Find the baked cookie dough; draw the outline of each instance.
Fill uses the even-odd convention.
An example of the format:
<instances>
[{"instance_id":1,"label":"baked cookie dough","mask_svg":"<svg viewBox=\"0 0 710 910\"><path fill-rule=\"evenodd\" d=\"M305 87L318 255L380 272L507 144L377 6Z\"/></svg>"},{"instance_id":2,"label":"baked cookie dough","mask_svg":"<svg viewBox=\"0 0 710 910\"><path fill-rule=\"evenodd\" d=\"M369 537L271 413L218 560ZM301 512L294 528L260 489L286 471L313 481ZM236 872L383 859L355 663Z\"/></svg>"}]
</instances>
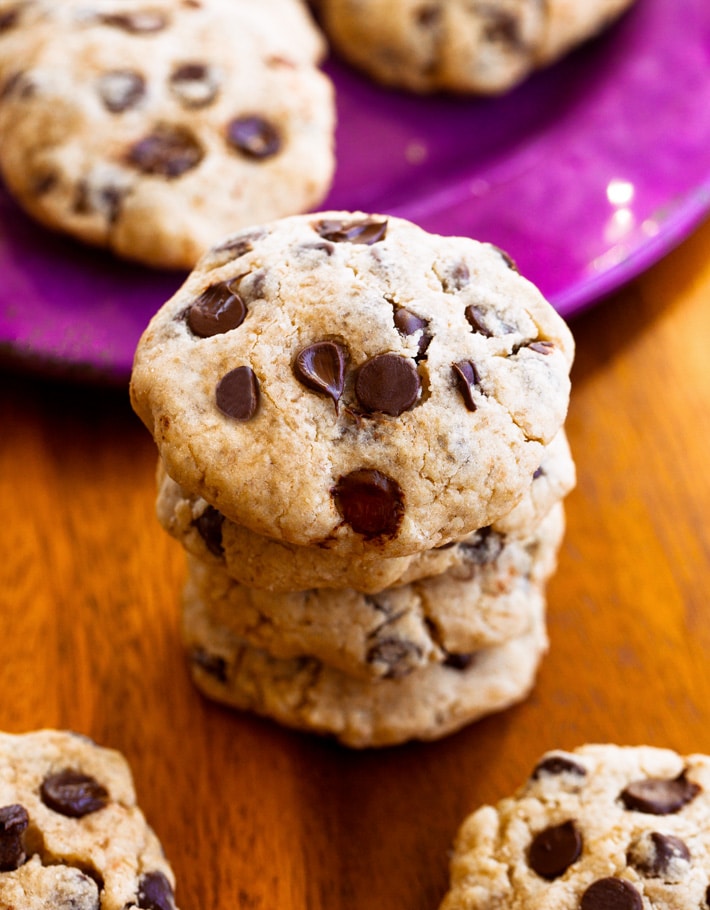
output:
<instances>
[{"instance_id":1,"label":"baked cookie dough","mask_svg":"<svg viewBox=\"0 0 710 910\"><path fill-rule=\"evenodd\" d=\"M564 431L560 432L544 451L526 495L510 513L488 527L475 532L459 542L405 557L380 558L369 553L356 556L322 548L301 547L281 542L256 534L230 521L200 497L191 496L168 476L159 461L156 513L162 527L201 561L223 568L232 579L244 585L277 593L301 591L316 588L351 588L364 593L375 594L386 588L418 581L459 567L464 574L472 562L484 562L495 558L506 540L521 540L533 535L548 512L573 489L576 479L575 468Z\"/></svg>"},{"instance_id":2,"label":"baked cookie dough","mask_svg":"<svg viewBox=\"0 0 710 910\"><path fill-rule=\"evenodd\" d=\"M200 496L226 518L255 533L290 544L385 557L405 556L456 541L508 514L525 495L547 447L560 430L567 412L573 339L563 320L499 249L470 239L432 235L404 219L359 213L329 212L287 218L232 236L205 255L179 291L157 312L138 344L131 382L132 405L153 435L166 471L190 496Z\"/></svg>"},{"instance_id":3,"label":"baked cookie dough","mask_svg":"<svg viewBox=\"0 0 710 910\"><path fill-rule=\"evenodd\" d=\"M532 624L527 632L503 644L419 669L402 678L367 681L348 675L308 656L284 661L246 643L229 629L213 620L199 601L187 602L183 612L183 635L195 684L206 696L233 707L265 715L285 725L335 737L345 745L357 748L392 745L412 739L430 740L444 736L485 715L499 711L523 700L532 688L539 663L547 648L543 597L531 599Z\"/></svg>"},{"instance_id":4,"label":"baked cookie dough","mask_svg":"<svg viewBox=\"0 0 710 910\"><path fill-rule=\"evenodd\" d=\"M21 910L121 910L131 907L153 910L174 910L174 877L159 842L136 803L132 777L124 758L116 751L100 747L87 738L69 732L44 730L20 735L0 733L0 907Z\"/></svg>"},{"instance_id":5,"label":"baked cookie dough","mask_svg":"<svg viewBox=\"0 0 710 910\"><path fill-rule=\"evenodd\" d=\"M213 241L246 225L313 208L327 194L333 173L334 98L330 81L318 68L325 45L301 0L149 0L30 0L0 4L0 171L9 191L30 214L47 226L150 266L189 269Z\"/></svg>"},{"instance_id":6,"label":"baked cookie dough","mask_svg":"<svg viewBox=\"0 0 710 910\"><path fill-rule=\"evenodd\" d=\"M422 667L503 642L527 632L533 620L541 589L554 569L563 530L563 510L559 504L530 539L508 543L479 560L482 549L471 558L464 572L463 566L419 582L367 595L348 589L313 589L301 592L275 594L235 583L224 571L190 557L188 579L182 595L187 609L197 601L214 622L227 628L250 645L264 649L280 659L310 655L349 674L366 679L379 678L396 679Z\"/></svg>"},{"instance_id":7,"label":"baked cookie dough","mask_svg":"<svg viewBox=\"0 0 710 910\"><path fill-rule=\"evenodd\" d=\"M587 745L571 752L553 751L543 756L518 792L494 806L484 806L467 818L459 832L451 865L451 888L440 910L534 910L694 910L707 907L710 896L710 757L698 754L682 756L670 750L644 746Z\"/></svg>"},{"instance_id":8,"label":"baked cookie dough","mask_svg":"<svg viewBox=\"0 0 710 910\"><path fill-rule=\"evenodd\" d=\"M422 93L440 90L479 94L495 94L509 90L536 69L548 65L605 28L632 4L632 0L457 0L319 0L318 6L325 29L333 45L345 59L382 83Z\"/></svg>"}]
</instances>

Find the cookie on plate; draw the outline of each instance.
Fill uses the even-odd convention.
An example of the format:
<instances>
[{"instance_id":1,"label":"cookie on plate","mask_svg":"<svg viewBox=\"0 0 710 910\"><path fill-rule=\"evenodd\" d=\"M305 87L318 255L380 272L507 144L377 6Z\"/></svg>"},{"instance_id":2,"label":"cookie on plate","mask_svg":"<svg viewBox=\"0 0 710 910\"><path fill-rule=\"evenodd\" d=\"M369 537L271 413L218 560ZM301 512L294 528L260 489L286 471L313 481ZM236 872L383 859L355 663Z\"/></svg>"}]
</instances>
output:
<instances>
[{"instance_id":1,"label":"cookie on plate","mask_svg":"<svg viewBox=\"0 0 710 910\"><path fill-rule=\"evenodd\" d=\"M376 554L351 555L324 548L297 546L265 537L227 520L221 513L199 496L191 496L169 477L159 461L156 512L161 526L201 561L224 569L234 580L249 587L278 592L291 592L319 588L350 588L373 595L391 586L406 584L456 569L465 574L469 565L493 560L506 541L526 539L536 532L540 523L550 510L568 494L575 484L575 468L565 434L562 429L545 450L526 494L509 514L458 542L404 557L381 558Z\"/></svg>"},{"instance_id":2,"label":"cookie on plate","mask_svg":"<svg viewBox=\"0 0 710 910\"><path fill-rule=\"evenodd\" d=\"M548 647L544 617L544 599L540 592L532 590L529 604L533 623L525 633L502 644L469 654L452 655L450 660L420 668L401 678L383 678L371 682L342 672L311 657L278 659L263 649L251 647L224 625L215 621L199 600L187 601L183 611L183 635L194 681L205 695L230 706L264 715L285 725L335 737L345 745L357 748L392 745L412 739L430 740L442 737L485 715L499 711L525 699L532 687L540 660Z\"/></svg>"},{"instance_id":3,"label":"cookie on plate","mask_svg":"<svg viewBox=\"0 0 710 910\"><path fill-rule=\"evenodd\" d=\"M19 735L0 733L0 907L23 910L122 910L131 906L148 910L175 910L173 873L156 836L137 805L131 774L124 758L114 750L100 747L85 737L65 731L43 730Z\"/></svg>"},{"instance_id":4,"label":"cookie on plate","mask_svg":"<svg viewBox=\"0 0 710 910\"><path fill-rule=\"evenodd\" d=\"M200 496L228 519L253 532L290 544L389 557L404 556L460 539L508 514L524 496L547 447L561 428L567 411L573 339L562 318L498 248L469 239L432 235L404 219L347 212L326 212L286 218L232 236L206 254L181 288L154 316L137 346L131 383L131 403L154 437L167 473L191 496Z\"/></svg>"},{"instance_id":5,"label":"cookie on plate","mask_svg":"<svg viewBox=\"0 0 710 910\"><path fill-rule=\"evenodd\" d=\"M355 677L400 679L414 670L504 642L528 631L533 621L538 593L553 571L563 530L563 509L560 503L529 539L504 544L496 551L477 551L484 559L471 558L465 573L462 566L421 581L367 595L348 589L319 589L277 594L236 584L223 570L190 557L188 579L182 595L188 611L190 602L199 602L212 621L225 627L250 645L261 648L280 658L312 656Z\"/></svg>"},{"instance_id":6,"label":"cookie on plate","mask_svg":"<svg viewBox=\"0 0 710 910\"><path fill-rule=\"evenodd\" d=\"M710 757L699 754L683 756L664 748L603 745L586 745L571 752L551 751L540 759L527 782L514 795L493 806L483 806L466 819L458 834L451 866L451 887L440 910L491 910L495 908L569 910L692 910L707 907L710 896L710 834L707 821L710 808Z\"/></svg>"},{"instance_id":7,"label":"cookie on plate","mask_svg":"<svg viewBox=\"0 0 710 910\"><path fill-rule=\"evenodd\" d=\"M382 83L422 93L443 90L469 93L492 94L509 90L536 69L550 63L603 29L629 6L634 0L526 0L429 0L425 3L415 0L319 0L318 6L325 29L334 46L344 58Z\"/></svg>"},{"instance_id":8,"label":"cookie on plate","mask_svg":"<svg viewBox=\"0 0 710 910\"><path fill-rule=\"evenodd\" d=\"M248 224L310 209L319 203L330 186L333 170L334 99L330 81L318 68L325 45L301 0L269 0L255 5L251 0L93 0L38 0L28 3L0 1L0 171L9 191L32 216L52 228L151 266L189 269L213 241Z\"/></svg>"}]
</instances>

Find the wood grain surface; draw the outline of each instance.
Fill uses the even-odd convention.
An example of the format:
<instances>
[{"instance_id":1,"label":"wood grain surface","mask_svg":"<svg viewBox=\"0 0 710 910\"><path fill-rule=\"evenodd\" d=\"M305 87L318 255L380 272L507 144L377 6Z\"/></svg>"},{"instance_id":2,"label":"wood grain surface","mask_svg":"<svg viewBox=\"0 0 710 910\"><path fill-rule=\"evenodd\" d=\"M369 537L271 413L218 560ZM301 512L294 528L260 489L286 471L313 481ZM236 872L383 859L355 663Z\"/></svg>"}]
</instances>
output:
<instances>
[{"instance_id":1,"label":"wood grain surface","mask_svg":"<svg viewBox=\"0 0 710 910\"><path fill-rule=\"evenodd\" d=\"M5 367L0 376L0 609L0 728L13 733L45 727L73 728L124 752L132 767L141 806L157 831L177 874L180 910L255 908L286 910L435 910L448 884L447 853L460 821L479 804L499 799L523 781L539 754L550 748L608 741L710 752L710 270L710 223L634 283L571 321L578 347L568 431L578 470L578 487L567 501L568 530L549 594L550 653L542 665L534 693L525 703L437 742L361 753L211 704L193 690L178 636L178 599L184 571L182 550L159 527L154 516L155 446L129 407L127 391L77 385Z\"/></svg>"}]
</instances>

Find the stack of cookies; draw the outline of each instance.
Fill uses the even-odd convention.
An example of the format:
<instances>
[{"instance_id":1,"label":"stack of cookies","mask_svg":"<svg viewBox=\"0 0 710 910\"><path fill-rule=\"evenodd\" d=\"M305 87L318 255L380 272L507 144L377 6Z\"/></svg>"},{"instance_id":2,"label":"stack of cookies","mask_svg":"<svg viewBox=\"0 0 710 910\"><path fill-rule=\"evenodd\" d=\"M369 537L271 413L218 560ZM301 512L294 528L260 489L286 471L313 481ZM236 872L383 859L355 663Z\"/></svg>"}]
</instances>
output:
<instances>
[{"instance_id":1,"label":"stack of cookies","mask_svg":"<svg viewBox=\"0 0 710 910\"><path fill-rule=\"evenodd\" d=\"M402 219L347 211L284 218L231 236L205 254L180 290L157 312L138 345L131 384L132 405L154 437L160 453L158 515L163 526L186 547L189 568L182 606L185 643L196 685L211 698L273 717L285 724L329 734L355 747L436 738L527 696L546 645L545 584L554 568L564 523L562 499L574 484L574 467L564 433L574 341L565 323L499 248L469 239L432 235Z\"/></svg>"}]
</instances>

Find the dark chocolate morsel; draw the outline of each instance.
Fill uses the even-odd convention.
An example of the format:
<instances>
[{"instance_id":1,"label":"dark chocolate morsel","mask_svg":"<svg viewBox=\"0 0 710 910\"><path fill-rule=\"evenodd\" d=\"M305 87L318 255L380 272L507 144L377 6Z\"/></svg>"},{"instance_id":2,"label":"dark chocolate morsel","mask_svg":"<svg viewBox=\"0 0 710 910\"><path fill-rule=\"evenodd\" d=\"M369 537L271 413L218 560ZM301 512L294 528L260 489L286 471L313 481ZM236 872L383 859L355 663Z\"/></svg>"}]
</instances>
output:
<instances>
[{"instance_id":1,"label":"dark chocolate morsel","mask_svg":"<svg viewBox=\"0 0 710 910\"><path fill-rule=\"evenodd\" d=\"M193 302L187 312L186 322L191 331L197 336L203 338L225 333L241 325L246 316L247 308L238 291L238 277L228 281L220 282L209 287Z\"/></svg>"},{"instance_id":2,"label":"dark chocolate morsel","mask_svg":"<svg viewBox=\"0 0 710 910\"><path fill-rule=\"evenodd\" d=\"M493 333L485 323L483 311L481 308L474 305L469 305L465 310L465 315L467 320L474 330L474 331L487 337L492 337Z\"/></svg>"},{"instance_id":3,"label":"dark chocolate morsel","mask_svg":"<svg viewBox=\"0 0 710 910\"><path fill-rule=\"evenodd\" d=\"M533 472L532 479L535 480L539 478L539 477L544 476L546 472L542 466L540 466Z\"/></svg>"},{"instance_id":4,"label":"dark chocolate morsel","mask_svg":"<svg viewBox=\"0 0 710 910\"><path fill-rule=\"evenodd\" d=\"M145 95L145 79L141 74L132 70L114 70L102 74L98 82L98 90L105 107L112 113L119 113L135 107Z\"/></svg>"},{"instance_id":5,"label":"dark chocolate morsel","mask_svg":"<svg viewBox=\"0 0 710 910\"><path fill-rule=\"evenodd\" d=\"M513 271L517 272L519 271L515 262L513 258L504 250L498 247L493 244L490 244L501 257L507 266Z\"/></svg>"},{"instance_id":6,"label":"dark chocolate morsel","mask_svg":"<svg viewBox=\"0 0 710 910\"><path fill-rule=\"evenodd\" d=\"M315 228L322 237L333 242L347 242L371 245L383 239L386 235L388 223L386 219L381 221L369 218L358 221L346 222L332 219L324 220L318 223Z\"/></svg>"},{"instance_id":7,"label":"dark chocolate morsel","mask_svg":"<svg viewBox=\"0 0 710 910\"><path fill-rule=\"evenodd\" d=\"M29 817L26 809L21 804L13 804L0 807L0 872L11 871L18 868L24 861L26 856L22 841L22 835L29 823Z\"/></svg>"},{"instance_id":8,"label":"dark chocolate morsel","mask_svg":"<svg viewBox=\"0 0 710 910\"><path fill-rule=\"evenodd\" d=\"M190 651L190 658L192 663L220 682L226 683L228 678L227 669L227 662L225 658L218 655L214 655L202 648L196 647Z\"/></svg>"},{"instance_id":9,"label":"dark chocolate morsel","mask_svg":"<svg viewBox=\"0 0 710 910\"><path fill-rule=\"evenodd\" d=\"M448 653L443 662L445 666L458 671L465 671L475 662L476 652L470 652L466 653Z\"/></svg>"},{"instance_id":10,"label":"dark chocolate morsel","mask_svg":"<svg viewBox=\"0 0 710 910\"><path fill-rule=\"evenodd\" d=\"M246 421L252 418L257 410L259 402L259 387L257 378L253 370L247 366L240 366L230 371L221 378L216 388L216 405L227 416L240 421Z\"/></svg>"},{"instance_id":11,"label":"dark chocolate morsel","mask_svg":"<svg viewBox=\"0 0 710 910\"><path fill-rule=\"evenodd\" d=\"M529 349L544 355L548 355L552 353L555 347L554 343L550 341L541 340L533 342L528 345Z\"/></svg>"},{"instance_id":12,"label":"dark chocolate morsel","mask_svg":"<svg viewBox=\"0 0 710 910\"><path fill-rule=\"evenodd\" d=\"M557 754L552 754L542 758L535 767L531 775L531 779L536 780L545 775L551 775L555 776L565 774L571 774L580 777L585 777L587 773L586 769L581 765L566 756Z\"/></svg>"},{"instance_id":13,"label":"dark chocolate morsel","mask_svg":"<svg viewBox=\"0 0 710 910\"><path fill-rule=\"evenodd\" d=\"M230 253L232 258L237 259L254 249L253 244L263 236L263 232L259 231L254 231L247 234L239 234L226 240L213 248L213 252L221 253L219 252Z\"/></svg>"},{"instance_id":14,"label":"dark chocolate morsel","mask_svg":"<svg viewBox=\"0 0 710 910\"><path fill-rule=\"evenodd\" d=\"M421 382L415 363L408 358L391 353L377 355L363 364L358 371L355 383L355 393L360 404L368 412L380 412L393 416L397 416L412 407L418 398L421 387Z\"/></svg>"},{"instance_id":15,"label":"dark chocolate morsel","mask_svg":"<svg viewBox=\"0 0 710 910\"><path fill-rule=\"evenodd\" d=\"M297 379L304 385L312 390L330 397L336 406L343 392L345 371L346 351L344 347L334 342L326 341L321 341L303 348L297 355L293 364L293 372Z\"/></svg>"},{"instance_id":16,"label":"dark chocolate morsel","mask_svg":"<svg viewBox=\"0 0 710 910\"><path fill-rule=\"evenodd\" d=\"M158 125L153 133L136 142L128 151L125 161L143 173L173 179L194 168L201 162L204 156L203 150L191 131L178 126Z\"/></svg>"},{"instance_id":17,"label":"dark chocolate morsel","mask_svg":"<svg viewBox=\"0 0 710 910\"><path fill-rule=\"evenodd\" d=\"M504 536L487 526L478 530L472 537L464 541L460 542L459 546L467 560L476 565L488 565L496 561L504 546Z\"/></svg>"},{"instance_id":18,"label":"dark chocolate morsel","mask_svg":"<svg viewBox=\"0 0 710 910\"><path fill-rule=\"evenodd\" d=\"M0 14L0 33L2 33L9 30L17 25L19 20L19 16L21 9L20 4L11 7Z\"/></svg>"},{"instance_id":19,"label":"dark chocolate morsel","mask_svg":"<svg viewBox=\"0 0 710 910\"><path fill-rule=\"evenodd\" d=\"M626 809L656 815L664 815L673 814L677 812L694 799L701 790L699 785L687 780L684 772L674 779L645 778L631 783L620 793L620 798Z\"/></svg>"},{"instance_id":20,"label":"dark chocolate morsel","mask_svg":"<svg viewBox=\"0 0 710 910\"><path fill-rule=\"evenodd\" d=\"M563 874L580 856L583 844L582 837L573 820L568 820L558 825L549 827L536 834L528 849L528 862L531 868L540 876L551 881Z\"/></svg>"},{"instance_id":21,"label":"dark chocolate morsel","mask_svg":"<svg viewBox=\"0 0 710 910\"><path fill-rule=\"evenodd\" d=\"M468 410L473 411L477 410L477 405L474 399L473 393L475 389L480 389L480 378L475 364L471 361L460 361L451 365L457 385L460 393Z\"/></svg>"},{"instance_id":22,"label":"dark chocolate morsel","mask_svg":"<svg viewBox=\"0 0 710 910\"><path fill-rule=\"evenodd\" d=\"M224 518L221 512L211 505L207 505L203 512L198 516L192 522L209 551L220 559L224 554L224 550L222 540L222 533Z\"/></svg>"},{"instance_id":23,"label":"dark chocolate morsel","mask_svg":"<svg viewBox=\"0 0 710 910\"><path fill-rule=\"evenodd\" d=\"M402 678L412 671L411 661L421 656L421 648L413 642L391 636L379 639L367 650L366 661L371 664L383 664L387 668L382 678L391 679Z\"/></svg>"},{"instance_id":24,"label":"dark chocolate morsel","mask_svg":"<svg viewBox=\"0 0 710 910\"><path fill-rule=\"evenodd\" d=\"M650 878L664 877L670 870L674 860L690 861L690 852L684 841L677 836L665 834L658 832L651 832L648 836L647 842L640 840L632 844L627 852L627 863L643 875Z\"/></svg>"},{"instance_id":25,"label":"dark chocolate morsel","mask_svg":"<svg viewBox=\"0 0 710 910\"><path fill-rule=\"evenodd\" d=\"M609 877L594 881L581 896L580 910L642 910L643 904L640 894L630 882L624 879Z\"/></svg>"},{"instance_id":26,"label":"dark chocolate morsel","mask_svg":"<svg viewBox=\"0 0 710 910\"><path fill-rule=\"evenodd\" d=\"M417 315L408 309L401 307L394 311L394 324L398 331L404 336L409 336L421 331L420 339L418 345L418 354L423 355L426 351L432 339L428 331L428 322Z\"/></svg>"},{"instance_id":27,"label":"dark chocolate morsel","mask_svg":"<svg viewBox=\"0 0 710 910\"><path fill-rule=\"evenodd\" d=\"M184 63L175 68L170 76L170 86L172 91L184 106L191 109L200 108L210 104L217 95L219 84L218 78L214 68L202 63L191 62L193 63Z\"/></svg>"},{"instance_id":28,"label":"dark chocolate morsel","mask_svg":"<svg viewBox=\"0 0 710 910\"><path fill-rule=\"evenodd\" d=\"M393 536L397 531L401 523L404 511L402 491L396 481L379 471L370 469L359 469L339 478L332 492L336 506L346 523L350 525L354 531L368 538L383 536Z\"/></svg>"},{"instance_id":29,"label":"dark chocolate morsel","mask_svg":"<svg viewBox=\"0 0 710 910\"><path fill-rule=\"evenodd\" d=\"M146 10L115 14L107 13L98 15L103 24L119 28L133 34L161 32L167 25L167 18L159 12Z\"/></svg>"},{"instance_id":30,"label":"dark chocolate morsel","mask_svg":"<svg viewBox=\"0 0 710 910\"><path fill-rule=\"evenodd\" d=\"M66 769L60 772L46 776L40 787L41 799L48 808L67 817L80 818L102 809L108 804L110 798L107 789L93 777L73 769Z\"/></svg>"},{"instance_id":31,"label":"dark chocolate morsel","mask_svg":"<svg viewBox=\"0 0 710 910\"><path fill-rule=\"evenodd\" d=\"M138 891L138 907L144 910L174 910L174 896L172 886L163 872L154 871L143 874L139 880Z\"/></svg>"},{"instance_id":32,"label":"dark chocolate morsel","mask_svg":"<svg viewBox=\"0 0 710 910\"><path fill-rule=\"evenodd\" d=\"M281 136L276 127L258 115L250 115L232 119L227 126L227 142L240 153L250 158L259 159L266 159L278 153L281 147Z\"/></svg>"}]
</instances>

